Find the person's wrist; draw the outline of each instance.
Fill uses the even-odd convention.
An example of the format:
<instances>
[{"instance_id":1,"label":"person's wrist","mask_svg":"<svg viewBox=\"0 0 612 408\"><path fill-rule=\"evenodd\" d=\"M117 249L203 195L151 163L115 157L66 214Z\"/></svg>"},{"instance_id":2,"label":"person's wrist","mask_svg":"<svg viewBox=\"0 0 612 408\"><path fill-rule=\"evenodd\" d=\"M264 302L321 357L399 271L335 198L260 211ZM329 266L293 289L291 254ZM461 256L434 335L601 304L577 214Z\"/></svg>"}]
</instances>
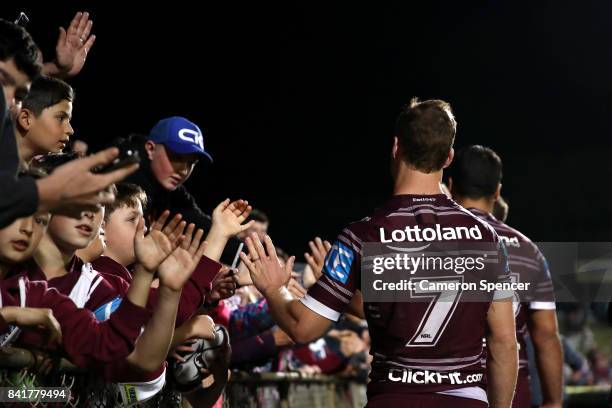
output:
<instances>
[{"instance_id":1,"label":"person's wrist","mask_svg":"<svg viewBox=\"0 0 612 408\"><path fill-rule=\"evenodd\" d=\"M141 263L137 263L134 270L134 279L138 278L144 280L153 280L153 277L156 271L156 269L151 270L146 267L142 264Z\"/></svg>"},{"instance_id":2,"label":"person's wrist","mask_svg":"<svg viewBox=\"0 0 612 408\"><path fill-rule=\"evenodd\" d=\"M39 210L44 211L50 211L56 208L59 200L56 189L54 187L55 181L49 176L36 180L36 184L39 200Z\"/></svg>"},{"instance_id":3,"label":"person's wrist","mask_svg":"<svg viewBox=\"0 0 612 408\"><path fill-rule=\"evenodd\" d=\"M182 287L179 288L175 288L166 284L162 278L160 278L160 295L169 300L172 300L177 297L181 298L180 297L182 291Z\"/></svg>"},{"instance_id":4,"label":"person's wrist","mask_svg":"<svg viewBox=\"0 0 612 408\"><path fill-rule=\"evenodd\" d=\"M207 294L204 299L203 306L207 309L213 309L217 307L219 305L220 299L217 299L209 294Z\"/></svg>"},{"instance_id":5,"label":"person's wrist","mask_svg":"<svg viewBox=\"0 0 612 408\"><path fill-rule=\"evenodd\" d=\"M282 286L273 286L275 285L267 287L263 290L261 290L262 293L266 299L274 298L282 296L283 289L284 290L286 290L286 287Z\"/></svg>"},{"instance_id":6,"label":"person's wrist","mask_svg":"<svg viewBox=\"0 0 612 408\"><path fill-rule=\"evenodd\" d=\"M139 272L143 274L154 275L157 270L158 270L159 266L158 264L156 267L150 266L148 267L137 258L136 260L137 264L136 262L135 272Z\"/></svg>"},{"instance_id":7,"label":"person's wrist","mask_svg":"<svg viewBox=\"0 0 612 408\"><path fill-rule=\"evenodd\" d=\"M16 318L15 314L15 310L14 308L9 306L10 307L4 307L0 308L0 314L6 323L15 323Z\"/></svg>"},{"instance_id":8,"label":"person's wrist","mask_svg":"<svg viewBox=\"0 0 612 408\"><path fill-rule=\"evenodd\" d=\"M228 231L221 227L220 227L218 223L213 223L210 230L209 235L212 239L221 239L228 240L231 236L231 235Z\"/></svg>"}]
</instances>

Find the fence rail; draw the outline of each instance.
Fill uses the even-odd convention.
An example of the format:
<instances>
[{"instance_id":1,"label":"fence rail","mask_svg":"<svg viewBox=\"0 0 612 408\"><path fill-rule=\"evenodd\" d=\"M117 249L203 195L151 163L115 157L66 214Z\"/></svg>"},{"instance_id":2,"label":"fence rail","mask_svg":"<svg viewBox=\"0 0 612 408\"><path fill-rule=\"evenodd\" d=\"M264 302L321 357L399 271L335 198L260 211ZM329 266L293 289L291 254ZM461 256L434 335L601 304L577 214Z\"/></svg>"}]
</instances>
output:
<instances>
[{"instance_id":1,"label":"fence rail","mask_svg":"<svg viewBox=\"0 0 612 408\"><path fill-rule=\"evenodd\" d=\"M364 407L366 400L365 385L353 378L324 375L306 375L295 372L251 373L235 371L225 389L223 407L258 408L302 408L353 408ZM68 406L110 407L118 405L118 395L111 387L89 373L76 367L66 359L54 357L40 351L9 347L0 347L0 387L62 386L70 388L73 396ZM607 406L610 393L610 386L569 387L565 387L567 407L598 407ZM166 389L155 401L149 401L140 405L145 407L174 408L182 407L180 394ZM43 361L49 358L54 359L53 375L45 378L44 384L39 381L37 371ZM48 405L39 402L36 406L44 407Z\"/></svg>"}]
</instances>

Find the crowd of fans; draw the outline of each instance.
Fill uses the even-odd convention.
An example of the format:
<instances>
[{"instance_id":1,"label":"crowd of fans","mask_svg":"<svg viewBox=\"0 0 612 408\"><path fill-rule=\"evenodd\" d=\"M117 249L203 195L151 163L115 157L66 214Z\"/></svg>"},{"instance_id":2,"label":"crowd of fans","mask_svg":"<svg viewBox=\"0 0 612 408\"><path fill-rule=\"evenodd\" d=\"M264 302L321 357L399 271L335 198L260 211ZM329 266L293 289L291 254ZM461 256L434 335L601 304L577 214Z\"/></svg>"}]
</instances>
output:
<instances>
[{"instance_id":1,"label":"crowd of fans","mask_svg":"<svg viewBox=\"0 0 612 408\"><path fill-rule=\"evenodd\" d=\"M274 322L265 299L253 285L250 273L238 255L247 236L264 241L272 221L265 213L242 199L223 201L207 216L184 186L196 166L212 165L213 158L205 149L202 130L182 116L162 119L145 135L134 135L97 154L87 156L87 144L72 140L72 106L79 101L67 81L79 73L95 40L89 14L78 12L68 28L60 30L55 61L43 64L37 47L23 26L0 19L0 81L4 90L0 115L0 346L40 348L63 356L116 388L118 400L126 404L155 398L165 386L179 390L195 406L213 406L218 401L232 369L258 372L297 371L305 375L329 374L367 381L370 361L370 331L359 310L345 315L322 337L307 344L298 344ZM567 384L610 384L610 362L588 335L586 309L570 306L561 309L567 329L563 341ZM287 287L296 298L302 298L321 276L330 242L318 237L305 244L303 263L276 247L276 252L283 265L292 271ZM181 368L212 346L217 347L200 371L197 384L189 386ZM495 206L495 218L505 220L510 206L500 197ZM53 363L41 364L39 382L53 371ZM229 338L220 334L219 326L226 328Z\"/></svg>"}]
</instances>

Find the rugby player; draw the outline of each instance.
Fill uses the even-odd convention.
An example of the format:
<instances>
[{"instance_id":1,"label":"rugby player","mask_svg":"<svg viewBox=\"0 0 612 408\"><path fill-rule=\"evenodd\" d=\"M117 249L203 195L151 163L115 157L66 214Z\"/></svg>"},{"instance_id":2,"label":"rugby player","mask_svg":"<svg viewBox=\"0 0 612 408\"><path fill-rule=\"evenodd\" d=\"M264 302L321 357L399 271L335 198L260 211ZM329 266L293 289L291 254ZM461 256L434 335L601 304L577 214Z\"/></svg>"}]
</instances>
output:
<instances>
[{"instance_id":1,"label":"rugby player","mask_svg":"<svg viewBox=\"0 0 612 408\"><path fill-rule=\"evenodd\" d=\"M449 104L440 100L419 101L415 99L400 113L397 121L391 157L394 186L393 196L369 217L351 224L339 234L326 258L322 275L302 299L293 299L285 287L291 273L280 266L271 239L265 236L265 250L255 233L246 240L250 255L241 254L241 258L248 268L255 285L268 300L271 313L280 327L298 343L307 343L322 336L347 308L353 296L361 291L361 260L363 243L381 243L381 235L392 236L395 231L432 229L460 231L469 229L474 234L449 240L460 250L462 244L487 243L494 248L497 262L488 264L486 272L494 278L509 279L504 250L492 228L443 194L440 185L443 171L452 161L456 123ZM454 302L452 307L431 307L438 303L433 296L431 301L373 303L364 298L364 310L371 334L373 362L368 387L368 407L487 407L510 407L517 374L517 348L511 297L506 293L493 292L487 302ZM488 392L477 386L484 373L481 361L484 356L482 337L487 338L489 348L488 373Z\"/></svg>"},{"instance_id":2,"label":"rugby player","mask_svg":"<svg viewBox=\"0 0 612 408\"><path fill-rule=\"evenodd\" d=\"M491 225L506 244L513 283L531 283L534 292L516 292L520 299L515 304L515 312L517 335L519 343L519 372L513 406L518 408L531 407L530 399L528 360L526 346L526 337L531 336L535 351L538 371L541 380L543 396L543 407L562 407L562 378L563 358L556 317L553 286L545 258L535 244L520 232L493 216L495 204L500 197L502 176L502 160L491 148L476 145L465 148L458 152L453 165L449 182L454 199L460 204Z\"/></svg>"}]
</instances>

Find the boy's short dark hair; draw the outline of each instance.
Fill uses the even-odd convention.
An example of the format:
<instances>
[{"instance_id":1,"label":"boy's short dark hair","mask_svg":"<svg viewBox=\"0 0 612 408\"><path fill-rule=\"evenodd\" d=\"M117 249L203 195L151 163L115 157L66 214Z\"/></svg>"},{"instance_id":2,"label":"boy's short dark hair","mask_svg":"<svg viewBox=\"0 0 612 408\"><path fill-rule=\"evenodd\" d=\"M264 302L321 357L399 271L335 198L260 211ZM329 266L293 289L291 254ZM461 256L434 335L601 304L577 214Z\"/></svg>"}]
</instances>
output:
<instances>
[{"instance_id":1,"label":"boy's short dark hair","mask_svg":"<svg viewBox=\"0 0 612 408\"><path fill-rule=\"evenodd\" d=\"M105 205L105 214L104 218L107 222L112 213L119 208L125 207L132 208L136 208L139 202L145 209L147 202L147 196L144 190L140 186L129 183L119 183L114 186L116 186L115 199L112 203Z\"/></svg>"},{"instance_id":2,"label":"boy's short dark hair","mask_svg":"<svg viewBox=\"0 0 612 408\"><path fill-rule=\"evenodd\" d=\"M490 148L479 145L473 145L462 149L456 154L453 165L450 171L452 179L453 194L472 199L477 199L490 197L494 195L502 179L502 162L500 157Z\"/></svg>"},{"instance_id":3,"label":"boy's short dark hair","mask_svg":"<svg viewBox=\"0 0 612 408\"><path fill-rule=\"evenodd\" d=\"M40 73L42 69L42 56L39 49L28 32L22 27L16 24L0 18L0 60L5 61L13 59L17 68L24 73L31 79L35 79Z\"/></svg>"},{"instance_id":4,"label":"boy's short dark hair","mask_svg":"<svg viewBox=\"0 0 612 408\"><path fill-rule=\"evenodd\" d=\"M39 76L33 81L29 92L27 96L23 101L22 107L32 111L35 116L39 116L43 110L59 103L64 100L72 103L74 99L74 92L72 87L62 80L46 76Z\"/></svg>"},{"instance_id":5,"label":"boy's short dark hair","mask_svg":"<svg viewBox=\"0 0 612 408\"><path fill-rule=\"evenodd\" d=\"M420 102L417 98L413 98L408 106L404 108L397 118L395 132L405 161L419 171L429 173L442 170L455 139L456 123L450 106L447 102L440 100L428 100Z\"/></svg>"}]
</instances>

